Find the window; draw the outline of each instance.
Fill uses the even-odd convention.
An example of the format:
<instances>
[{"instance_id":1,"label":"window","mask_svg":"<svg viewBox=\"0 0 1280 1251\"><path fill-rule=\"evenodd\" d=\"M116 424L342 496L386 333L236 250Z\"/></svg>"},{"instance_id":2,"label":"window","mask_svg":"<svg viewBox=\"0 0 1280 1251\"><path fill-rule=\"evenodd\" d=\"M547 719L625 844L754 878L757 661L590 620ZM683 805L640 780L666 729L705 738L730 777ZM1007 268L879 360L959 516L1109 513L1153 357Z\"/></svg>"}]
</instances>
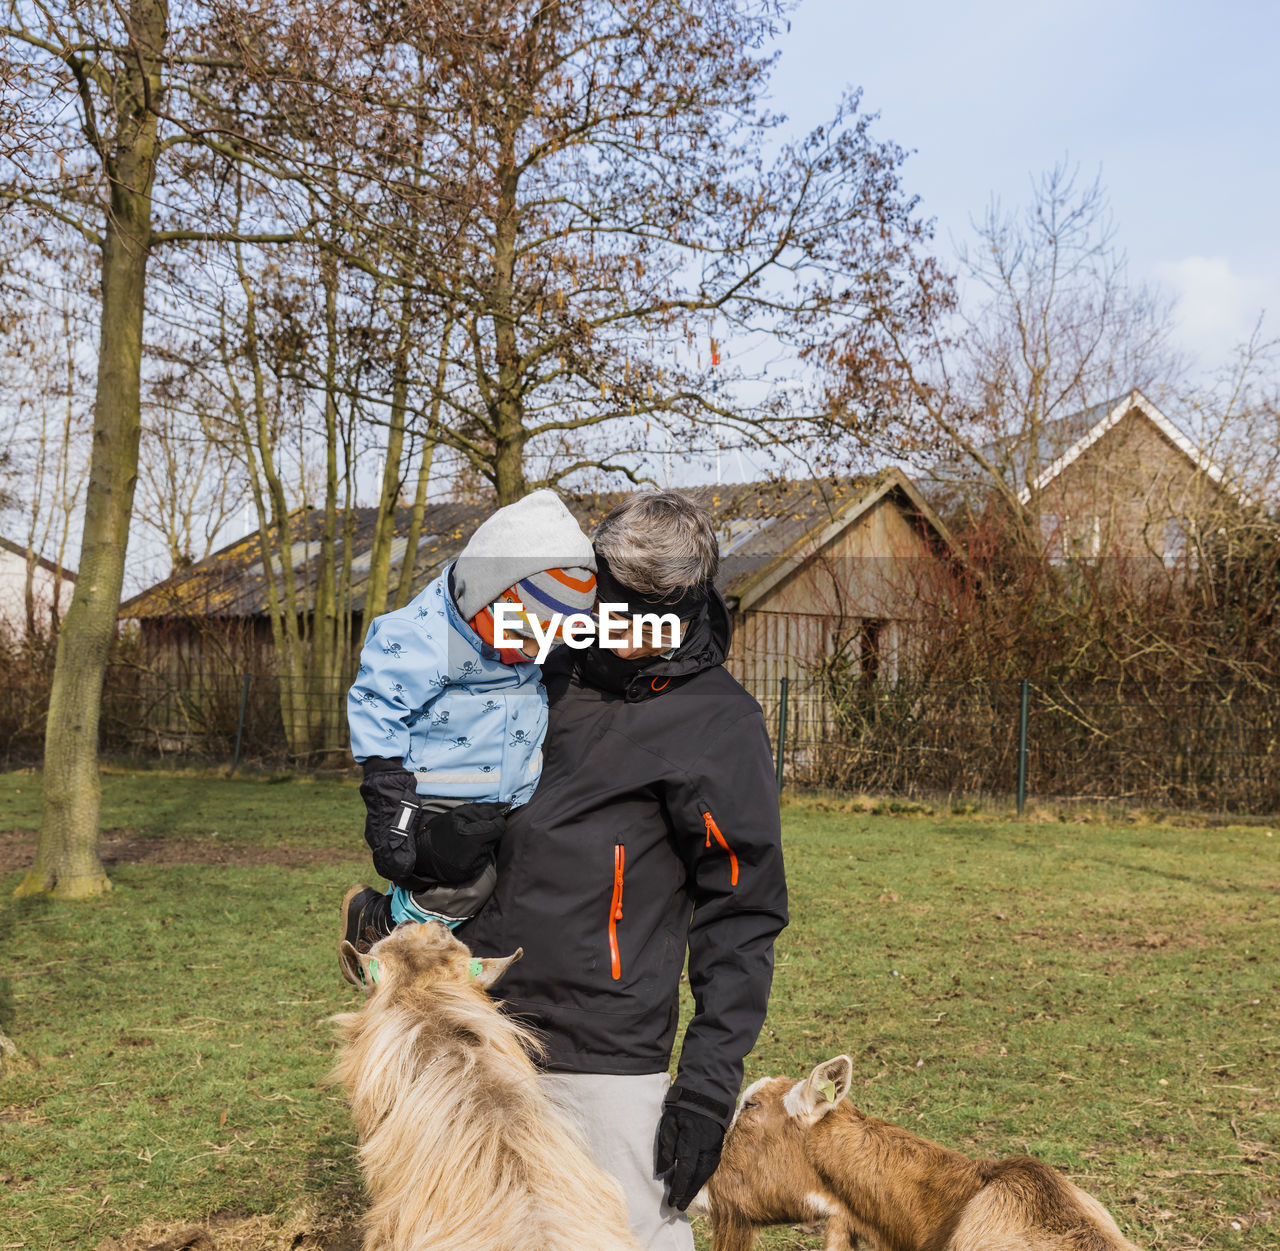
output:
<instances>
[{"instance_id":1,"label":"window","mask_svg":"<svg viewBox=\"0 0 1280 1251\"><path fill-rule=\"evenodd\" d=\"M874 684L880 670L882 657L881 650L885 624L881 619L865 618L861 623L857 638L857 651L859 663L859 681L864 692L869 691Z\"/></svg>"},{"instance_id":2,"label":"window","mask_svg":"<svg viewBox=\"0 0 1280 1251\"><path fill-rule=\"evenodd\" d=\"M1168 568L1185 564L1190 568L1196 567L1195 529L1194 523L1186 517L1171 517L1165 521L1163 529L1163 548L1162 555L1164 563Z\"/></svg>"},{"instance_id":3,"label":"window","mask_svg":"<svg viewBox=\"0 0 1280 1251\"><path fill-rule=\"evenodd\" d=\"M1040 519L1041 533L1045 554L1051 564L1058 565L1064 563L1066 555L1065 533L1071 518L1050 512L1043 512Z\"/></svg>"}]
</instances>

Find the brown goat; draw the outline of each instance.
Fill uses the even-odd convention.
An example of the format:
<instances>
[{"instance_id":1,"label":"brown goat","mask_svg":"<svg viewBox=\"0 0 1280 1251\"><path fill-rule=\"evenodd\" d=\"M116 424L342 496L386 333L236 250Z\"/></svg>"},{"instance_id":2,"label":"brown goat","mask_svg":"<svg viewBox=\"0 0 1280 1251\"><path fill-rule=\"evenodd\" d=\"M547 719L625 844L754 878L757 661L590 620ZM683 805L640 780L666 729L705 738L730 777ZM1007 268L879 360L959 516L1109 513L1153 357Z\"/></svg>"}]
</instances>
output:
<instances>
[{"instance_id":1,"label":"brown goat","mask_svg":"<svg viewBox=\"0 0 1280 1251\"><path fill-rule=\"evenodd\" d=\"M713 1222L715 1251L748 1251L760 1226L828 1218L827 1251L850 1247L860 1236L882 1251L1138 1251L1099 1203L1044 1163L1027 1157L977 1161L881 1120L866 1116L845 1099L852 1081L852 1061L845 1055L818 1065L803 1082L777 1077L761 1079L745 1091L728 1134L719 1167L700 1197Z\"/></svg>"},{"instance_id":2,"label":"brown goat","mask_svg":"<svg viewBox=\"0 0 1280 1251\"><path fill-rule=\"evenodd\" d=\"M332 1077L346 1088L360 1142L359 1157L371 1201L364 1223L364 1251L524 1251L531 1246L551 1251L640 1251L627 1226L625 1204L619 1184L598 1167L543 1094L531 1056L538 1052L534 1038L501 1013L486 991L521 952L499 960L479 960L441 924L404 924L363 954L344 941L341 952L344 975L367 993L361 1011L334 1017L344 1045Z\"/></svg>"}]
</instances>

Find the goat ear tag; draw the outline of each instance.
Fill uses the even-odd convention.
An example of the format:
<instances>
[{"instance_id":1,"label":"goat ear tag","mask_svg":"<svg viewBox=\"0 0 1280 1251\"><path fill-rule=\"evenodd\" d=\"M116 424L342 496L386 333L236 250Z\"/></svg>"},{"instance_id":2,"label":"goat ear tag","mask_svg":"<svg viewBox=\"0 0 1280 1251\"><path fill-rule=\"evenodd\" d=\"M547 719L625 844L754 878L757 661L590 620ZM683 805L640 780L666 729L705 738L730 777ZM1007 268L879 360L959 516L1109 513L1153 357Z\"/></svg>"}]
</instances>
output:
<instances>
[{"instance_id":1,"label":"goat ear tag","mask_svg":"<svg viewBox=\"0 0 1280 1251\"><path fill-rule=\"evenodd\" d=\"M833 1103L836 1101L836 1087L834 1081L828 1078L817 1083L818 1090L822 1092L828 1102Z\"/></svg>"},{"instance_id":2,"label":"goat ear tag","mask_svg":"<svg viewBox=\"0 0 1280 1251\"><path fill-rule=\"evenodd\" d=\"M483 965L481 960L477 958L472 958L469 963L469 977L473 980L477 978L483 970Z\"/></svg>"},{"instance_id":3,"label":"goat ear tag","mask_svg":"<svg viewBox=\"0 0 1280 1251\"><path fill-rule=\"evenodd\" d=\"M366 960L366 968L370 982L375 985L379 983L379 961L375 958L371 957Z\"/></svg>"}]
</instances>

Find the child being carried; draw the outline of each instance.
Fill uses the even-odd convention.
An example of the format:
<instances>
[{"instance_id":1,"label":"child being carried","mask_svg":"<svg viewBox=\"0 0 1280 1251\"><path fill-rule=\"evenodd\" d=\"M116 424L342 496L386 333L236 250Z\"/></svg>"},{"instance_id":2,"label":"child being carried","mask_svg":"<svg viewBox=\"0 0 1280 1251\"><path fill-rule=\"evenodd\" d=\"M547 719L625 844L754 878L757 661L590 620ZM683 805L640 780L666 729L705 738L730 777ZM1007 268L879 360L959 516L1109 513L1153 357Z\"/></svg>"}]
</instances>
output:
<instances>
[{"instance_id":1,"label":"child being carried","mask_svg":"<svg viewBox=\"0 0 1280 1251\"><path fill-rule=\"evenodd\" d=\"M367 812L365 830L375 869L393 884L387 894L365 885L351 886L342 902L341 937L362 951L403 921L439 920L453 929L478 911L495 887L495 853L509 810L529 800L540 777L547 708L532 620L545 638L553 615L590 612L597 598L593 546L553 491L539 490L498 511L482 523L455 562L403 608L377 618L368 633L348 701L352 753L365 770L361 790ZM502 601L514 607L506 613L508 631L521 635L521 648L497 648L493 607Z\"/></svg>"}]
</instances>

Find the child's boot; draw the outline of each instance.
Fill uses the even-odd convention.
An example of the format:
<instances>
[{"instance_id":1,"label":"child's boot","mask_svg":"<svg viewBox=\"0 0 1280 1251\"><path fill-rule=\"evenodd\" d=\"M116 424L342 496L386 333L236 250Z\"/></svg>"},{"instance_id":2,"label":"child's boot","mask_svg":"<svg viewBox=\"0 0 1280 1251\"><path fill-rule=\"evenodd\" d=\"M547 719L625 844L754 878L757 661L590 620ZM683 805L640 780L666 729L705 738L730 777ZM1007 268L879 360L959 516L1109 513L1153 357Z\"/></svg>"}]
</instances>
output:
<instances>
[{"instance_id":1,"label":"child's boot","mask_svg":"<svg viewBox=\"0 0 1280 1251\"><path fill-rule=\"evenodd\" d=\"M367 951L375 942L391 933L396 928L392 917L390 896L368 886L362 884L353 886L347 890L342 900L340 938L352 944L360 952Z\"/></svg>"}]
</instances>

